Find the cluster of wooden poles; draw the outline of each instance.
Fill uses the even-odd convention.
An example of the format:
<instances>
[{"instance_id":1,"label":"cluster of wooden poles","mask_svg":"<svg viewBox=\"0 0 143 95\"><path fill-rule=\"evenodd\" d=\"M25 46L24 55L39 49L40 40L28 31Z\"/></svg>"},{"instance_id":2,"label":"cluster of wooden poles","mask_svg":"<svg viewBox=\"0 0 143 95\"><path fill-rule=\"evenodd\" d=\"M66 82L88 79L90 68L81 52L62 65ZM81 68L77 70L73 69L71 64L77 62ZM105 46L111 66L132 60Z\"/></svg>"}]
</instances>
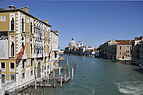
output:
<instances>
[{"instance_id":1,"label":"cluster of wooden poles","mask_svg":"<svg viewBox=\"0 0 143 95\"><path fill-rule=\"evenodd\" d=\"M58 71L59 75L59 78L58 76L57 82L60 83L60 87L62 88L63 83L67 83L71 78L71 76L73 81L74 77L74 70L76 70L76 64L74 64L74 66L71 71L72 74L70 76L70 69L68 61L68 58L66 64L64 64L64 76L62 76L61 71L62 68L60 67L58 68L59 72ZM31 91L29 92L29 88L28 87L26 93L28 93L32 92L31 93L30 95L34 95L32 94L36 95L36 89L37 83L35 78L34 85L36 86L32 87L31 86ZM54 89L56 86L56 78L55 75L56 77L55 71L54 69L53 74L53 85ZM45 87L46 87L48 86L43 87L45 86L42 87L41 85L42 89L41 87L41 95L46 95L45 92ZM48 73L46 81L49 83L50 82L50 78L49 73ZM22 93L24 95L24 87ZM67 77L66 73L67 74L68 71L68 77ZM34 91L33 93L33 89L34 87ZM67 64L67 69L66 67Z\"/></svg>"},{"instance_id":2,"label":"cluster of wooden poles","mask_svg":"<svg viewBox=\"0 0 143 95\"><path fill-rule=\"evenodd\" d=\"M76 70L76 64L74 64L74 68L72 68L72 75L70 75L70 67L69 67L68 59L67 59L67 62L66 65L64 64L64 78L62 77L62 75L61 75L61 67L59 67L59 76L60 76L60 81L58 81L60 83L60 86L62 88L62 83L67 83L71 79L72 76L72 81L74 77L74 70ZM67 74L68 71L68 78L66 74ZM67 68L66 68L66 65L67 65ZM67 70L67 72L66 71ZM71 76L71 77L70 76Z\"/></svg>"},{"instance_id":3,"label":"cluster of wooden poles","mask_svg":"<svg viewBox=\"0 0 143 95\"><path fill-rule=\"evenodd\" d=\"M29 88L28 87L26 93L30 93L29 94L30 95L38 95L35 88L33 89L33 87L31 87L31 92L29 92ZM46 95L45 88L46 87L42 87L41 90L41 94L39 95ZM23 87L23 90L22 95L25 95L25 92ZM32 91L34 90L34 92ZM26 95L27 95L27 94L26 94Z\"/></svg>"}]
</instances>

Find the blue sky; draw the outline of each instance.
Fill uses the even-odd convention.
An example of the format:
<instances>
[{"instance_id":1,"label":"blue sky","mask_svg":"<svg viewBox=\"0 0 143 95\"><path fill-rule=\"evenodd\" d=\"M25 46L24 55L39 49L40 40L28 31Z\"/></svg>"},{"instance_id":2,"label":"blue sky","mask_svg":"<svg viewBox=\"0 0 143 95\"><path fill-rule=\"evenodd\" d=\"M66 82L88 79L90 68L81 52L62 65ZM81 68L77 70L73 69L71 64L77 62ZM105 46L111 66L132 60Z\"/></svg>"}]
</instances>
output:
<instances>
[{"instance_id":1,"label":"blue sky","mask_svg":"<svg viewBox=\"0 0 143 95\"><path fill-rule=\"evenodd\" d=\"M29 12L36 17L41 18L44 22L47 18L49 20L49 24L52 25L52 29L54 30L58 30L59 32L59 36L60 48L63 48L67 46L72 37L77 41L81 40L86 45L97 47L107 41L116 39L121 40L121 39L126 40L130 40L134 39L134 37L143 35L143 1L138 2L132 1L113 1L106 1L108 0L102 1L92 1L94 0L88 1L82 0L76 1L66 1L56 0L52 1L40 0L33 1L35 0L0 0L0 7L3 8L7 8L9 4L10 5L14 5L17 9L26 6L30 7L29 8Z\"/></svg>"}]
</instances>

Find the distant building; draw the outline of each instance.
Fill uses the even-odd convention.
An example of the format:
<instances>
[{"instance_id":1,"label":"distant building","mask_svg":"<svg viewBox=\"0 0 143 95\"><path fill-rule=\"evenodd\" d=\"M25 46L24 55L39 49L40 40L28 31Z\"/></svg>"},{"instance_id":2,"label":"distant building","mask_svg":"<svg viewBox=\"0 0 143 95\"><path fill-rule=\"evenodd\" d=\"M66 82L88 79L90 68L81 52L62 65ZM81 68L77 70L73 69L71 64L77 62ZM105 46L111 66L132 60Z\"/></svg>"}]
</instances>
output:
<instances>
[{"instance_id":1,"label":"distant building","mask_svg":"<svg viewBox=\"0 0 143 95\"><path fill-rule=\"evenodd\" d=\"M83 45L84 44L80 41L78 41L77 45L78 47L82 47Z\"/></svg>"},{"instance_id":2,"label":"distant building","mask_svg":"<svg viewBox=\"0 0 143 95\"><path fill-rule=\"evenodd\" d=\"M68 46L69 47L73 48L71 47L77 47L75 40L74 41L73 37Z\"/></svg>"},{"instance_id":3,"label":"distant building","mask_svg":"<svg viewBox=\"0 0 143 95\"><path fill-rule=\"evenodd\" d=\"M132 57L131 62L138 65L141 64L143 64L143 36L139 37L135 37L132 44Z\"/></svg>"},{"instance_id":4,"label":"distant building","mask_svg":"<svg viewBox=\"0 0 143 95\"><path fill-rule=\"evenodd\" d=\"M95 54L97 51L97 49L93 47L89 46L87 46L83 54L83 55L88 56L95 56Z\"/></svg>"},{"instance_id":5,"label":"distant building","mask_svg":"<svg viewBox=\"0 0 143 95\"><path fill-rule=\"evenodd\" d=\"M73 37L69 44L68 47L66 47L64 52L65 54L75 54L75 55L90 55L93 54L94 55L93 53L96 53L94 52L94 48L90 46L84 46L83 43L81 41L78 41L77 45L76 42L74 41ZM92 53L91 50L92 50ZM90 50L88 51L88 50ZM90 52L89 52L90 51Z\"/></svg>"},{"instance_id":6,"label":"distant building","mask_svg":"<svg viewBox=\"0 0 143 95\"><path fill-rule=\"evenodd\" d=\"M132 42L131 40L112 40L108 41L101 46L103 46L102 51L103 55L102 53L103 58L105 58L115 60L131 60L131 56Z\"/></svg>"}]
</instances>

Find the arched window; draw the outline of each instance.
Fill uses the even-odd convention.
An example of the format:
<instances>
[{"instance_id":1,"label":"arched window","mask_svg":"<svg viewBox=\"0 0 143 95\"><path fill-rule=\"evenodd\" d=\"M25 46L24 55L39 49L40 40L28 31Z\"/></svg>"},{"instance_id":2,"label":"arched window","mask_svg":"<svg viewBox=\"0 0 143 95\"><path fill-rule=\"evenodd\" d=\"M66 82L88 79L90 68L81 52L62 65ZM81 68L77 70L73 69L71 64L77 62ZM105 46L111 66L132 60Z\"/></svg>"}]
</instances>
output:
<instances>
[{"instance_id":1,"label":"arched window","mask_svg":"<svg viewBox=\"0 0 143 95\"><path fill-rule=\"evenodd\" d=\"M24 19L22 17L22 30L24 33Z\"/></svg>"},{"instance_id":2,"label":"arched window","mask_svg":"<svg viewBox=\"0 0 143 95\"><path fill-rule=\"evenodd\" d=\"M24 43L22 43L22 47L24 47Z\"/></svg>"},{"instance_id":3,"label":"arched window","mask_svg":"<svg viewBox=\"0 0 143 95\"><path fill-rule=\"evenodd\" d=\"M30 24L30 29L32 35L32 21Z\"/></svg>"},{"instance_id":4,"label":"arched window","mask_svg":"<svg viewBox=\"0 0 143 95\"><path fill-rule=\"evenodd\" d=\"M36 46L34 44L34 55L35 53Z\"/></svg>"},{"instance_id":5,"label":"arched window","mask_svg":"<svg viewBox=\"0 0 143 95\"><path fill-rule=\"evenodd\" d=\"M11 47L11 57L15 56L14 55L14 42L12 42Z\"/></svg>"},{"instance_id":6,"label":"arched window","mask_svg":"<svg viewBox=\"0 0 143 95\"><path fill-rule=\"evenodd\" d=\"M22 37L22 40L24 40L24 37Z\"/></svg>"},{"instance_id":7,"label":"arched window","mask_svg":"<svg viewBox=\"0 0 143 95\"><path fill-rule=\"evenodd\" d=\"M32 53L32 44L30 45L31 47L31 55Z\"/></svg>"},{"instance_id":8,"label":"arched window","mask_svg":"<svg viewBox=\"0 0 143 95\"><path fill-rule=\"evenodd\" d=\"M12 18L11 23L11 31L14 31L14 18Z\"/></svg>"},{"instance_id":9,"label":"arched window","mask_svg":"<svg viewBox=\"0 0 143 95\"><path fill-rule=\"evenodd\" d=\"M55 50L54 52L55 56L55 58L57 58L57 54Z\"/></svg>"}]
</instances>

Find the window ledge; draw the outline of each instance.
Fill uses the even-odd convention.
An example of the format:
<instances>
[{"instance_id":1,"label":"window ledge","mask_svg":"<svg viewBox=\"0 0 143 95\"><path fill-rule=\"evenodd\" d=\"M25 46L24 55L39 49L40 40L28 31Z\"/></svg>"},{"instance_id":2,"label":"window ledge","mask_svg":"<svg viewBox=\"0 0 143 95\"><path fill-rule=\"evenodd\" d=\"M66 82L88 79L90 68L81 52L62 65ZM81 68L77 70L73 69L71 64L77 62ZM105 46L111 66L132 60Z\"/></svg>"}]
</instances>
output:
<instances>
[{"instance_id":1,"label":"window ledge","mask_svg":"<svg viewBox=\"0 0 143 95\"><path fill-rule=\"evenodd\" d=\"M10 32L14 32L16 30L10 30L12 31L8 31Z\"/></svg>"},{"instance_id":2,"label":"window ledge","mask_svg":"<svg viewBox=\"0 0 143 95\"><path fill-rule=\"evenodd\" d=\"M11 67L10 72L15 72L15 69L12 69Z\"/></svg>"},{"instance_id":3,"label":"window ledge","mask_svg":"<svg viewBox=\"0 0 143 95\"><path fill-rule=\"evenodd\" d=\"M4 68L2 68L2 72L5 72L7 70Z\"/></svg>"},{"instance_id":4,"label":"window ledge","mask_svg":"<svg viewBox=\"0 0 143 95\"><path fill-rule=\"evenodd\" d=\"M8 57L11 58L16 58L14 57Z\"/></svg>"}]
</instances>

